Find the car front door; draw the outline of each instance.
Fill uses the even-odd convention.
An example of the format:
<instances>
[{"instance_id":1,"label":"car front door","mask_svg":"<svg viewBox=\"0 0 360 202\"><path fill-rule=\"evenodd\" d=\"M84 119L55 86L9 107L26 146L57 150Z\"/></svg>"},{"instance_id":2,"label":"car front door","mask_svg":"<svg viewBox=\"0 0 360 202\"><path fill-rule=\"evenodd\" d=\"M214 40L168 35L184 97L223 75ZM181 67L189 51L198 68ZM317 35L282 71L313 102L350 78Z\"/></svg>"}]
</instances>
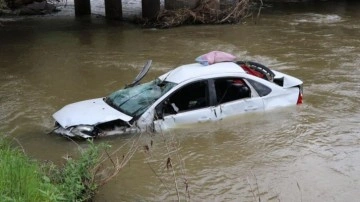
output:
<instances>
[{"instance_id":1,"label":"car front door","mask_svg":"<svg viewBox=\"0 0 360 202\"><path fill-rule=\"evenodd\" d=\"M217 119L215 111L215 107L210 105L209 94L208 80L204 80L191 83L182 87L173 93L168 97L161 103L156 107L156 112L157 116L158 116L154 122L155 130L160 131L176 127L183 126L187 124L208 122Z\"/></svg>"},{"instance_id":2,"label":"car front door","mask_svg":"<svg viewBox=\"0 0 360 202\"><path fill-rule=\"evenodd\" d=\"M237 115L249 112L263 111L264 109L263 99L262 99L251 85L245 80L241 78L231 77L227 77L223 78L219 78L212 80L214 83L216 95L216 113L218 114L218 118L221 119L228 117Z\"/></svg>"}]
</instances>

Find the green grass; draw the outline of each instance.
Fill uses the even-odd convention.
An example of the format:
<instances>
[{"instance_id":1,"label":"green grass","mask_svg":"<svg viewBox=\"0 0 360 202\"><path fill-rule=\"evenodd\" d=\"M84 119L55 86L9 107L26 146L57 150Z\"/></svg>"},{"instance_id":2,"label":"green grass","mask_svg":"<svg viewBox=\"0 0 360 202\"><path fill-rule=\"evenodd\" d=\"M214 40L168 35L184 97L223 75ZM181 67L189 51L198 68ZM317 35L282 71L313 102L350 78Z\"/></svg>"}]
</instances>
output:
<instances>
[{"instance_id":1,"label":"green grass","mask_svg":"<svg viewBox=\"0 0 360 202\"><path fill-rule=\"evenodd\" d=\"M63 194L66 201L86 201L92 198L95 194L98 186L95 180L95 176L96 172L95 168L98 164L100 160L100 150L105 146L101 144L98 146L94 145L90 140L89 142L88 148L80 151L80 156L76 159L69 158L66 163L62 168L58 169L52 169L51 174L51 178Z\"/></svg>"},{"instance_id":2,"label":"green grass","mask_svg":"<svg viewBox=\"0 0 360 202\"><path fill-rule=\"evenodd\" d=\"M37 163L28 159L21 150L14 148L10 147L8 142L2 139L0 142L0 198L4 201L57 201L61 199L61 195L55 186L46 181L41 173L41 169ZM53 194L45 194L50 192Z\"/></svg>"},{"instance_id":3,"label":"green grass","mask_svg":"<svg viewBox=\"0 0 360 202\"><path fill-rule=\"evenodd\" d=\"M3 202L14 202L19 201L34 202L43 201L41 202L64 201L86 201L91 199L95 194L98 187L95 178L96 168L100 160L100 151L105 145L96 146L90 141L87 149L81 150L78 159L68 159L65 164L60 167L51 163L40 163L29 158L18 148L11 147L8 140L0 137L0 200Z\"/></svg>"}]
</instances>

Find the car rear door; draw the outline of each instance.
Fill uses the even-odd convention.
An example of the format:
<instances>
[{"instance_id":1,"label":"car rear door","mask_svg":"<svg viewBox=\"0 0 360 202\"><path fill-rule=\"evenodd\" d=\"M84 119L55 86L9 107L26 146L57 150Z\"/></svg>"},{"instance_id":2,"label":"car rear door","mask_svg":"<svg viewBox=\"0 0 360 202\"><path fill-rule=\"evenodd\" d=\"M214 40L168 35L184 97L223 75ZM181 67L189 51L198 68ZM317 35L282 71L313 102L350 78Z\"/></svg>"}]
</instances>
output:
<instances>
[{"instance_id":1,"label":"car rear door","mask_svg":"<svg viewBox=\"0 0 360 202\"><path fill-rule=\"evenodd\" d=\"M264 105L263 100L249 82L242 78L232 77L225 77L223 78L218 78L213 80L215 88L216 98L216 102L217 102L215 110L219 119L222 119L228 117L250 112L263 111L264 109Z\"/></svg>"}]
</instances>

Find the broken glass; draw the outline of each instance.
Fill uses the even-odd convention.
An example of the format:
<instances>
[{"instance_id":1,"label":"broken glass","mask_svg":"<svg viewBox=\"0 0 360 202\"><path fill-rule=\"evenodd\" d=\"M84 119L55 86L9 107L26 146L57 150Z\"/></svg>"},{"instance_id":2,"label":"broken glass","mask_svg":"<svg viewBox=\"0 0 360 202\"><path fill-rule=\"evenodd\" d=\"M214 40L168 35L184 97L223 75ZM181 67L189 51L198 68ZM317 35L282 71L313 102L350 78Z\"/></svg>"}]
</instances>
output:
<instances>
[{"instance_id":1,"label":"broken glass","mask_svg":"<svg viewBox=\"0 0 360 202\"><path fill-rule=\"evenodd\" d=\"M105 100L107 103L116 109L130 116L135 117L140 115L145 112L145 110L149 108L154 102L171 89L176 85L175 83L164 81L159 80L161 79L157 79L146 83L123 89L117 91L109 95Z\"/></svg>"}]
</instances>

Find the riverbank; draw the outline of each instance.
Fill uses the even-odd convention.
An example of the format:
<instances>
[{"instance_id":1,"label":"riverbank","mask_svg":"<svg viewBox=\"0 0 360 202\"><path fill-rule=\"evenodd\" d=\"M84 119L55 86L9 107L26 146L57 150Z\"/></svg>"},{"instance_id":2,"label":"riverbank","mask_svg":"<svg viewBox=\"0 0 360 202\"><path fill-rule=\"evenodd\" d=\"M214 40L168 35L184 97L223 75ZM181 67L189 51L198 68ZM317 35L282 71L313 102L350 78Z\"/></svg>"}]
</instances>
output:
<instances>
[{"instance_id":1,"label":"riverbank","mask_svg":"<svg viewBox=\"0 0 360 202\"><path fill-rule=\"evenodd\" d=\"M164 0L160 1L160 11L156 17L148 18L142 18L142 7L141 0L131 0L123 3L123 19L126 21L130 21L144 26L144 27L167 28L190 24L225 24L238 23L244 18L250 16L254 5L252 1L244 0L239 1L235 4L229 4L225 7L221 7L220 3L216 0L204 1L199 1L195 8L182 7L178 9L174 9L168 10L164 8ZM56 11L61 11L55 16L67 15L74 16L74 0L70 0L68 1L60 1L55 4L50 4L45 1L41 3L35 2L27 5L23 8L18 8L14 10L5 9L2 13L5 15L10 16L50 14ZM104 1L95 0L91 0L91 13L96 15L103 16L105 15ZM172 6L181 6L174 3ZM46 9L51 7L52 11Z\"/></svg>"},{"instance_id":2,"label":"riverbank","mask_svg":"<svg viewBox=\"0 0 360 202\"><path fill-rule=\"evenodd\" d=\"M193 9L187 8L183 8L179 10L165 10L165 0L160 0L160 12L155 20L142 19L142 0L130 0L122 2L123 21L128 21L143 25L145 27L167 28L177 26L189 24L211 24L238 23L243 21L243 19L248 17L257 19L261 13L277 8L288 10L292 8L308 6L315 7L320 2L317 0L265 0L261 1L251 0L247 0L241 1L230 9L224 10L224 6L233 0L223 0L216 5L216 0L212 1L200 1L200 5ZM50 0L39 2L33 2L23 7L19 8L20 4L16 4L13 9L9 9L4 0L0 0L0 26L4 26L8 22L17 19L11 19L20 16L20 18L27 18L32 15L39 16L75 16L75 11L74 0ZM100 17L105 17L105 8L103 0L90 0L91 8L91 14ZM15 2L30 2L34 0L19 0ZM201 5L201 2L211 2L206 4ZM174 5L178 4L174 1ZM328 2L333 2L330 0Z\"/></svg>"},{"instance_id":3,"label":"riverbank","mask_svg":"<svg viewBox=\"0 0 360 202\"><path fill-rule=\"evenodd\" d=\"M71 156L67 154L63 157L63 163L56 165L52 162L48 160L41 162L33 159L28 156L21 144L18 140L0 136L0 198L5 201L86 201L91 201L100 187L106 183L115 176L128 161L133 153L137 150L137 147L130 147L127 155L123 155L123 159L119 161L114 154L106 151L110 146L103 143L95 145L92 141L88 141L84 148L79 147L77 156ZM113 163L109 166L105 165L108 161Z\"/></svg>"},{"instance_id":4,"label":"riverbank","mask_svg":"<svg viewBox=\"0 0 360 202\"><path fill-rule=\"evenodd\" d=\"M75 159L67 157L63 165L58 166L49 161L45 162L38 162L28 157L19 142L2 137L0 137L0 199L7 201L85 201L89 200L94 196L96 191L99 186L99 182L95 180L96 172L96 168L101 160L100 155L100 150L104 145L97 146L90 144L88 148L80 153L80 155ZM17 146L13 146L14 142Z\"/></svg>"},{"instance_id":5,"label":"riverbank","mask_svg":"<svg viewBox=\"0 0 360 202\"><path fill-rule=\"evenodd\" d=\"M16 3L12 6L6 5L6 0L0 0L0 16L13 16L26 15L24 16L33 15L43 15L48 14L60 16L75 16L74 5L74 0L49 0L40 2L32 0L19 0L13 2L24 2L22 3ZM133 21L142 17L142 7L141 0L129 0L122 2L123 19L127 21ZM277 6L290 5L294 5L298 6L313 3L320 2L317 0L266 0L260 1L252 0L248 1L252 4L259 4L264 3L265 8L268 7ZM104 0L90 0L91 8L91 14L101 16L105 16L105 11ZM165 0L160 0L160 10L164 10L165 6ZM232 0L222 0L221 5L227 4Z\"/></svg>"}]
</instances>

